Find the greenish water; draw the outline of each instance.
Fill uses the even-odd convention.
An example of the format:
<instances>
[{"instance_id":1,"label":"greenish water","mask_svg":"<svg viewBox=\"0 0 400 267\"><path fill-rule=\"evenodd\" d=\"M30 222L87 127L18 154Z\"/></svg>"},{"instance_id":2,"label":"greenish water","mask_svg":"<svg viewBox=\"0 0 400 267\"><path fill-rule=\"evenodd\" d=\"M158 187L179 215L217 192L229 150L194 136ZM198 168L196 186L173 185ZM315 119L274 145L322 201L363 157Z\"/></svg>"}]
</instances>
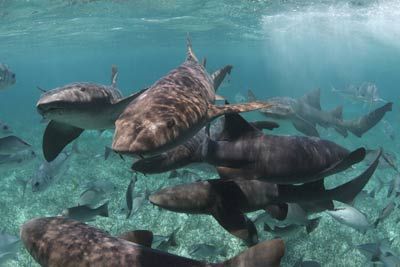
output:
<instances>
[{"instance_id":1,"label":"greenish water","mask_svg":"<svg viewBox=\"0 0 400 267\"><path fill-rule=\"evenodd\" d=\"M147 202L127 221L121 211L130 177L130 160L123 161L117 157L103 161L104 146L112 143L112 130L100 135L96 132L85 132L79 139L79 153L73 154L56 180L46 191L36 193L28 186L24 195L22 189L15 181L19 178L27 179L33 175L42 161L41 142L45 127L34 107L41 94L35 86L50 89L75 81L90 81L105 84L110 84L110 66L115 63L119 68L118 87L125 95L150 85L184 60L187 32L191 36L194 49L199 58L207 57L207 69L211 72L226 64L232 64L234 68L228 82L224 83L219 93L234 103L238 94L245 96L249 87L261 98L280 96L299 97L311 89L321 88L321 103L324 110L329 110L340 104L344 104L344 118L352 118L370 111L368 106L343 99L332 91L332 87L340 89L366 82L376 83L381 98L394 102L394 108L384 119L394 128L395 140L390 139L382 122L361 138L350 136L345 139L331 130L321 130L322 136L351 150L362 145L373 149L380 146L399 157L398 112L400 74L400 1L210 1L181 0L171 1L22 1L0 0L0 63L7 63L17 76L17 82L12 88L0 92L0 119L12 127L14 133L32 145L38 157L24 164L0 165L0 228L13 235L18 235L20 225L31 218L58 215L64 208L76 205L84 184L93 180L110 180L118 188L109 195L110 218L97 218L91 224L115 234L132 229L148 229L157 234L165 235L180 227L177 233L178 246L170 248L169 252L189 257L188 248L196 243L207 243L226 248L228 258L245 249L242 243L219 226L211 216L178 214L158 209ZM370 230L364 235L335 221L328 215L323 213L319 227L309 235L303 230L285 240L287 248L283 266L291 266L301 257L317 260L324 266L365 266L366 259L357 249L350 249L346 240L351 239L353 244L373 242L385 238L393 239L392 248L400 254L400 234L397 223L400 213L397 208L376 230ZM389 202L386 185L374 198L361 201L355 205L373 222L381 209ZM138 193L185 182L179 179L169 180L167 174L140 176L135 188ZM21 246L15 258L6 262L3 266L35 266L28 253ZM388 182L397 175L390 169L378 169L367 187L368 191L378 186L377 177ZM360 163L354 169L326 179L328 183L353 177L366 167ZM282 122L277 134L299 134L290 124ZM212 173L196 171L204 179L217 177ZM264 233L260 227L261 239L272 239L272 235ZM263 118L257 113L251 113L248 118ZM219 257L206 260L220 261L227 257Z\"/></svg>"}]
</instances>

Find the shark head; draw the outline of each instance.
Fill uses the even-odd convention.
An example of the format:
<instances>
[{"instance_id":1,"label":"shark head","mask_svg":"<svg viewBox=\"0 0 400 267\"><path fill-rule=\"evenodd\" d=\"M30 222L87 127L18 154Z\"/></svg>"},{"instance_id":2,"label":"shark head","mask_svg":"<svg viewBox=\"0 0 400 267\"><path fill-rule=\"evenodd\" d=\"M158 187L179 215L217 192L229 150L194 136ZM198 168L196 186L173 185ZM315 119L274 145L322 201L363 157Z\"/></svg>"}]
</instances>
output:
<instances>
[{"instance_id":1,"label":"shark head","mask_svg":"<svg viewBox=\"0 0 400 267\"><path fill-rule=\"evenodd\" d=\"M36 106L38 113L47 119L67 123L74 125L75 120L83 119L83 117L86 114L94 116L104 109L105 106L110 104L117 100L121 96L118 90L114 90L102 85L87 83L74 83L45 92L38 101Z\"/></svg>"}]
</instances>

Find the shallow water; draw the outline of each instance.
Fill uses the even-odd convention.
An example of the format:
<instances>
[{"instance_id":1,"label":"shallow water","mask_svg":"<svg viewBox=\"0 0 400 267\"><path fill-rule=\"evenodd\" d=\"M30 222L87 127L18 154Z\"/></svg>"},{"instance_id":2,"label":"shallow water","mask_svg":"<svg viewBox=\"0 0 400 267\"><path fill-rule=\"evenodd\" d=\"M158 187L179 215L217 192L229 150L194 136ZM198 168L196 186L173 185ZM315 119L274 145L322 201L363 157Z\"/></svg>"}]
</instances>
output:
<instances>
[{"instance_id":1,"label":"shallow water","mask_svg":"<svg viewBox=\"0 0 400 267\"><path fill-rule=\"evenodd\" d=\"M8 64L17 76L17 83L12 87L0 92L0 120L8 123L16 134L32 145L39 157L27 163L0 167L0 229L17 236L21 224L32 217L59 215L64 208L76 205L84 183L95 179L112 181L118 189L110 194L110 218L98 218L90 223L113 233L134 229L149 229L158 234L168 234L178 227L177 238L179 246L168 251L188 257L188 248L195 243L207 243L225 247L229 258L245 248L240 241L226 232L209 216L179 214L160 210L147 203L127 221L120 211L131 175L130 160L123 161L116 156L103 162L104 145L111 145L113 131L107 131L100 136L96 131L87 131L79 139L79 153L73 154L68 164L52 185L45 192L33 193L29 186L24 196L15 179L31 177L42 160L41 143L45 127L34 107L41 94L35 87L50 89L75 81L90 81L109 85L111 64L119 66L118 88L126 95L150 85L184 60L186 49L186 37L189 32L198 58L207 57L207 69L211 72L226 64L232 64L234 68L230 77L222 86L219 93L234 103L237 94L245 96L250 88L262 99L275 96L299 97L311 89L321 88L321 106L327 111L338 105L344 105L344 118L353 118L368 112L372 107L343 98L332 92L332 88L341 89L367 82L375 83L379 89L380 98L394 102L394 108L384 119L394 128L395 140L390 139L382 122L361 138L351 136L343 138L332 130L321 130L322 136L350 149L365 146L372 148L382 147L400 158L398 138L398 86L400 79L400 1L389 0L385 1L206 1L196 0L155 1L91 1L65 0L45 1L0 0L0 62ZM308 236L303 230L285 240L287 248L282 266L291 266L301 257L317 260L324 266L365 266L367 260L358 250L349 248L348 239L354 244L373 242L387 237L393 240L392 248L400 254L400 234L396 222L400 215L398 208L375 230L369 231L364 235L333 220L329 215L321 213L322 219L318 228ZM374 199L359 202L355 205L373 222L383 207L389 202L386 186ZM146 187L151 191L168 185L182 183L180 179L168 180L167 174L140 176L135 190L143 193ZM3 266L35 266L28 253L21 247L15 259L7 261ZM366 187L369 191L377 186L377 177L389 182L396 174L390 169L379 169ZM329 178L328 182L353 177L366 167L359 163L355 169ZM277 134L300 134L288 123L282 122ZM198 172L203 179L217 177L207 172ZM247 118L263 118L257 112L246 114ZM262 233L262 239L272 239L272 235ZM206 259L220 262L224 257Z\"/></svg>"}]
</instances>

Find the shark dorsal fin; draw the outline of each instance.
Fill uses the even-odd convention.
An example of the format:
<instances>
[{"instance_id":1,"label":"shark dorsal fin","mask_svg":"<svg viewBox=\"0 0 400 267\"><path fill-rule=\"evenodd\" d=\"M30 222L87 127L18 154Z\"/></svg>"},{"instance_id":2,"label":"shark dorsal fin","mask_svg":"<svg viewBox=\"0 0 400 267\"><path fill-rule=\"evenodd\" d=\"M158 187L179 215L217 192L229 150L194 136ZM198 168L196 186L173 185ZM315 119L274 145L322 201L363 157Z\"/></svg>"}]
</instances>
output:
<instances>
[{"instance_id":1,"label":"shark dorsal fin","mask_svg":"<svg viewBox=\"0 0 400 267\"><path fill-rule=\"evenodd\" d=\"M248 122L240 115L236 113L232 113L234 114L226 114L225 117L224 127L222 132L219 137L220 140L234 140L240 137L249 133L258 133L262 134L263 133Z\"/></svg>"},{"instance_id":2,"label":"shark dorsal fin","mask_svg":"<svg viewBox=\"0 0 400 267\"><path fill-rule=\"evenodd\" d=\"M188 33L187 38L187 54L186 61L191 61L198 62L198 60L193 51L192 46L191 38L190 37Z\"/></svg>"},{"instance_id":3,"label":"shark dorsal fin","mask_svg":"<svg viewBox=\"0 0 400 267\"><path fill-rule=\"evenodd\" d=\"M334 109L330 111L330 114L337 119L342 120L343 120L343 106L339 106Z\"/></svg>"},{"instance_id":4,"label":"shark dorsal fin","mask_svg":"<svg viewBox=\"0 0 400 267\"><path fill-rule=\"evenodd\" d=\"M257 98L251 89L248 89L247 100L251 102L253 101L257 101Z\"/></svg>"},{"instance_id":5,"label":"shark dorsal fin","mask_svg":"<svg viewBox=\"0 0 400 267\"><path fill-rule=\"evenodd\" d=\"M319 110L321 110L320 99L320 88L313 90L304 95L301 99L302 100L311 106Z\"/></svg>"}]
</instances>

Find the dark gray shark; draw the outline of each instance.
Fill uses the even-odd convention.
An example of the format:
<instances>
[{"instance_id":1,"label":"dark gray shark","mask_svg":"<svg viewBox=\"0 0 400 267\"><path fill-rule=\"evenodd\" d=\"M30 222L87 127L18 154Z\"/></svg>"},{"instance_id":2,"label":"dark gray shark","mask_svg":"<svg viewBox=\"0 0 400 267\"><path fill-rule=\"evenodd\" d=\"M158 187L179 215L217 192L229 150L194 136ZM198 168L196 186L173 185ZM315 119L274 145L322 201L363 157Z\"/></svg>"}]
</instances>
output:
<instances>
[{"instance_id":1,"label":"dark gray shark","mask_svg":"<svg viewBox=\"0 0 400 267\"><path fill-rule=\"evenodd\" d=\"M340 134L346 138L348 134L347 131L349 131L358 137L360 137L378 123L383 117L385 113L392 110L392 103L390 102L357 119L349 120L343 120L343 107L339 106L331 111L322 111L320 103L320 89L317 89L310 92L298 99L287 97L274 97L266 100L275 104L271 109L261 110L262 114L270 118L281 120L289 120L298 131L308 136L319 136L318 130L316 128L316 124L325 128L333 128ZM248 99L252 101L257 99L250 89L248 92Z\"/></svg>"},{"instance_id":2,"label":"dark gray shark","mask_svg":"<svg viewBox=\"0 0 400 267\"><path fill-rule=\"evenodd\" d=\"M200 163L203 161L202 154L202 149L201 147L207 138L208 133L212 139L217 139L220 133L222 132L225 118L221 117L209 128L205 127L200 130L196 135L184 143L166 152L155 156L142 159L133 163L132 170L147 174L161 173L164 172L177 169L193 163ZM249 123L260 130L266 129L271 130L280 126L277 123L269 121L255 121Z\"/></svg>"},{"instance_id":3,"label":"dark gray shark","mask_svg":"<svg viewBox=\"0 0 400 267\"><path fill-rule=\"evenodd\" d=\"M133 267L230 267L238 266L255 267L278 267L286 249L283 242L280 238L263 242L228 260L220 263L207 263L171 254L148 247L152 236L144 232L132 234L122 234L122 238L114 237L105 232L80 222L59 217L39 218L28 221L21 228L20 235L24 245L33 258L42 266L51 267L74 267L95 266L104 267L108 266ZM134 243L129 241L139 242Z\"/></svg>"},{"instance_id":4,"label":"dark gray shark","mask_svg":"<svg viewBox=\"0 0 400 267\"><path fill-rule=\"evenodd\" d=\"M37 104L37 111L45 118L50 120L45 131L43 138L43 150L44 156L47 161L51 161L56 158L63 148L80 135L85 130L102 130L114 128L115 121L130 102L141 94L144 90L135 93L123 99L121 92L116 87L116 80L117 74L116 67L113 66L112 85L108 86L91 83L73 83L46 92L42 95Z\"/></svg>"},{"instance_id":5,"label":"dark gray shark","mask_svg":"<svg viewBox=\"0 0 400 267\"><path fill-rule=\"evenodd\" d=\"M198 214L208 214L213 216L218 222L223 227L232 234L240 238L249 244L254 244L258 241L257 231L252 221L245 216L245 213L251 212L270 207L278 207L284 203L298 203L308 205L312 205L325 202L325 209L332 209L333 205L332 201L335 200L343 202L348 202L352 201L368 182L370 178L376 169L382 151L378 151L374 161L366 170L353 180L329 190L325 189L324 184L324 180L300 185L280 185L258 180L224 180L222 179L201 181L189 184L180 185L163 189L149 196L150 202L158 206L171 211Z\"/></svg>"},{"instance_id":6,"label":"dark gray shark","mask_svg":"<svg viewBox=\"0 0 400 267\"><path fill-rule=\"evenodd\" d=\"M188 41L188 50L185 62L160 79L144 93L130 103L115 123L116 127L112 147L117 153L135 156L150 156L162 153L183 143L193 136L210 121L224 114L250 111L262 108L267 109L271 104L256 102L242 104L218 106L214 105L217 80L212 78L198 61L192 50L190 43Z\"/></svg>"}]
</instances>

